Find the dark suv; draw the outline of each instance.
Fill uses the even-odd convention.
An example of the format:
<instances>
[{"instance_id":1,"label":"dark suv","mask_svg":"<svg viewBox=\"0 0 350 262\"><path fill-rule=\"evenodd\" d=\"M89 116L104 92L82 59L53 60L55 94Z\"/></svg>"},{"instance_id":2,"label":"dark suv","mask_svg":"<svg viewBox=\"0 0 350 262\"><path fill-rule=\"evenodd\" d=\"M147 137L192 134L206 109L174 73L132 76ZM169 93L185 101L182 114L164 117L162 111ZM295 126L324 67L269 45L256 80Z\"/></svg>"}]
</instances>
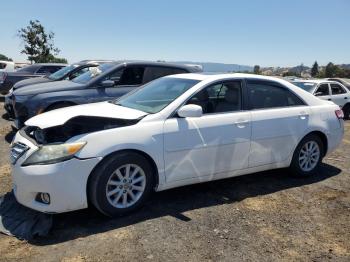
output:
<instances>
[{"instance_id":1,"label":"dark suv","mask_svg":"<svg viewBox=\"0 0 350 262\"><path fill-rule=\"evenodd\" d=\"M13 91L11 98L13 101L13 106L15 118L15 127L21 128L26 120L38 114L55 109L75 105L109 100L117 98L146 83L158 78L168 75L184 73L193 73L202 71L201 67L194 65L183 65L158 62L118 62L114 63L107 63L94 68L71 81L67 80L26 86Z\"/></svg>"},{"instance_id":2,"label":"dark suv","mask_svg":"<svg viewBox=\"0 0 350 262\"><path fill-rule=\"evenodd\" d=\"M37 63L39 64L35 64L24 67L14 72L0 72L0 93L4 95L8 93L8 91L12 88L14 84L22 80L35 77L42 77L53 73L67 66L67 64L49 63Z\"/></svg>"},{"instance_id":3,"label":"dark suv","mask_svg":"<svg viewBox=\"0 0 350 262\"><path fill-rule=\"evenodd\" d=\"M31 78L20 81L16 83L5 97L4 107L7 113L7 118L11 120L15 117L13 110L12 92L17 89L25 86L56 81L71 80L77 77L86 72L91 68L96 67L104 63L110 63L116 61L108 60L84 60L77 63L72 64L61 69L52 74L43 77L39 77ZM46 85L41 85L44 86Z\"/></svg>"}]
</instances>

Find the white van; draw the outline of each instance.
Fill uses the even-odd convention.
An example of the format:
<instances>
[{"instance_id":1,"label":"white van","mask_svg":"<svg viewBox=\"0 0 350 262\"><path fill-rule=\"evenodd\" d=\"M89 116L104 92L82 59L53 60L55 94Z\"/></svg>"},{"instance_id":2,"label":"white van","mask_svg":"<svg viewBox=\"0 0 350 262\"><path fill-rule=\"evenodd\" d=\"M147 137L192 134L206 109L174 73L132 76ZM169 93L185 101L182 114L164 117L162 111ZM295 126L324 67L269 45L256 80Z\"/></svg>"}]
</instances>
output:
<instances>
[{"instance_id":1,"label":"white van","mask_svg":"<svg viewBox=\"0 0 350 262\"><path fill-rule=\"evenodd\" d=\"M6 61L0 60L0 72L14 72L15 70L15 63L11 61Z\"/></svg>"}]
</instances>

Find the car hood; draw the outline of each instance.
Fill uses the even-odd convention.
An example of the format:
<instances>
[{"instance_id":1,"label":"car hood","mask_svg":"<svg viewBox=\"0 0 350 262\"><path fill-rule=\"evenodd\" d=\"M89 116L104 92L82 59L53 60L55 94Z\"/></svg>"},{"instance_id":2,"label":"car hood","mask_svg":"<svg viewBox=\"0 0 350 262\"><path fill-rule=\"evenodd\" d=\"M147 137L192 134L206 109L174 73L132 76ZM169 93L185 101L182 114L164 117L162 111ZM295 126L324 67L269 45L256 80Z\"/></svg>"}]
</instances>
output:
<instances>
[{"instance_id":1,"label":"car hood","mask_svg":"<svg viewBox=\"0 0 350 262\"><path fill-rule=\"evenodd\" d=\"M138 119L144 117L147 113L134 109L119 106L109 102L100 102L98 103L94 103L82 105L73 106L59 109L47 112L36 116L26 121L25 124L27 126L35 126L43 129L51 127L63 125L65 123L69 120L76 117L96 117L116 119L129 120L133 120Z\"/></svg>"},{"instance_id":2,"label":"car hood","mask_svg":"<svg viewBox=\"0 0 350 262\"><path fill-rule=\"evenodd\" d=\"M51 82L54 81L46 77L37 77L35 78L31 78L20 81L16 83L13 87L14 91L15 90L21 87L35 84Z\"/></svg>"},{"instance_id":3,"label":"car hood","mask_svg":"<svg viewBox=\"0 0 350 262\"><path fill-rule=\"evenodd\" d=\"M85 88L85 85L84 85L67 80L62 80L64 81L56 81L44 83L40 83L26 86L20 88L16 90L15 89L13 95L24 95L22 96L29 95L34 95L43 93L54 92L70 90L77 89L81 89Z\"/></svg>"}]
</instances>

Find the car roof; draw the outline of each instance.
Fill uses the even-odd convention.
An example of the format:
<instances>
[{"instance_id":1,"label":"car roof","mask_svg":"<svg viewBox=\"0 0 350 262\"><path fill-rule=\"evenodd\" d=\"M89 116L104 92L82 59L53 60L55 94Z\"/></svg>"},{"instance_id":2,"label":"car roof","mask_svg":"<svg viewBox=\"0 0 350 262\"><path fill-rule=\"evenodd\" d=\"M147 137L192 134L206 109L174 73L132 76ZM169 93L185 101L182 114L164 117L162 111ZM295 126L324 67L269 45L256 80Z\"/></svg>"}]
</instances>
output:
<instances>
[{"instance_id":1,"label":"car roof","mask_svg":"<svg viewBox=\"0 0 350 262\"><path fill-rule=\"evenodd\" d=\"M183 74L179 74L168 76L167 77L183 78L197 80L201 81L206 80L212 81L219 80L223 80L229 78L235 78L239 79L241 78L245 78L270 81L276 81L280 82L282 81L287 82L287 81L280 78L252 74L240 73L212 73L205 72L201 73L195 73Z\"/></svg>"},{"instance_id":2,"label":"car roof","mask_svg":"<svg viewBox=\"0 0 350 262\"><path fill-rule=\"evenodd\" d=\"M300 79L292 81L292 83L294 82L298 82L313 83L317 84L324 83L338 83L338 82L330 80L324 79L315 79L305 80Z\"/></svg>"},{"instance_id":3,"label":"car roof","mask_svg":"<svg viewBox=\"0 0 350 262\"><path fill-rule=\"evenodd\" d=\"M66 66L69 64L59 63L36 63L31 65L35 66Z\"/></svg>"},{"instance_id":4,"label":"car roof","mask_svg":"<svg viewBox=\"0 0 350 262\"><path fill-rule=\"evenodd\" d=\"M118 61L112 60L105 60L98 59L94 60L83 60L72 64L75 65L79 65L94 64L112 63L116 63Z\"/></svg>"},{"instance_id":5,"label":"car roof","mask_svg":"<svg viewBox=\"0 0 350 262\"><path fill-rule=\"evenodd\" d=\"M120 64L124 63L126 65L131 65L156 66L160 66L177 68L184 69L190 72L202 72L202 69L200 65L186 64L164 62L160 62L136 60L135 61L129 60L122 60L120 61L116 61L116 63Z\"/></svg>"}]
</instances>

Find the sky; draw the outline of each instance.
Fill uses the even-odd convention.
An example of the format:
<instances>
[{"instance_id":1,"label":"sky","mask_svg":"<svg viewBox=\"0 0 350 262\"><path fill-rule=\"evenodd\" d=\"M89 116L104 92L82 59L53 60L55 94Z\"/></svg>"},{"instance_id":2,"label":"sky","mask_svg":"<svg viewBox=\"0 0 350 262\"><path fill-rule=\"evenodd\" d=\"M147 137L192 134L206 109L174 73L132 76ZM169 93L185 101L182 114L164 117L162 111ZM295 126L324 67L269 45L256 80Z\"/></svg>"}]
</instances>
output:
<instances>
[{"instance_id":1,"label":"sky","mask_svg":"<svg viewBox=\"0 0 350 262\"><path fill-rule=\"evenodd\" d=\"M39 20L47 30L55 32L55 44L62 52L57 56L67 58L70 63L85 59L129 59L152 60L209 62L231 63L244 65L277 66L294 66L303 63L310 66L316 59L321 66L331 61L337 64L350 63L350 0L214 0L178 0L174 1L160 0L135 1L109 0L92 1L72 0L45 1L41 0L13 0L2 2L0 6L0 52L19 62L26 60L26 56L19 54L23 44L16 34L17 30L29 24L29 20Z\"/></svg>"}]
</instances>

